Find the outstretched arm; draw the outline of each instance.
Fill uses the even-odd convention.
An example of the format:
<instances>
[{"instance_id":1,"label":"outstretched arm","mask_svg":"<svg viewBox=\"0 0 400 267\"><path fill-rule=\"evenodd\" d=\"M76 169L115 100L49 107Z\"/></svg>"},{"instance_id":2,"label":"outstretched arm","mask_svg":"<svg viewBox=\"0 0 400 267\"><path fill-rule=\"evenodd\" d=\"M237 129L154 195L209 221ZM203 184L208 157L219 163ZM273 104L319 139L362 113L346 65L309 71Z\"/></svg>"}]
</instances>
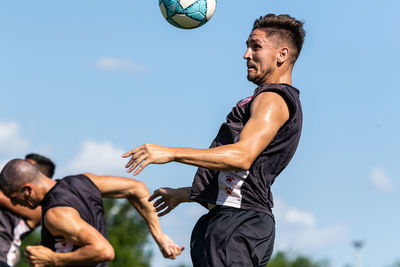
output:
<instances>
[{"instance_id":1,"label":"outstretched arm","mask_svg":"<svg viewBox=\"0 0 400 267\"><path fill-rule=\"evenodd\" d=\"M4 208L7 209L23 218L25 218L27 223L32 229L36 227L40 224L41 220L41 207L39 207L33 210L22 206L20 205L14 205L8 197L6 197L0 190L0 208Z\"/></svg>"},{"instance_id":2,"label":"outstretched arm","mask_svg":"<svg viewBox=\"0 0 400 267\"><path fill-rule=\"evenodd\" d=\"M162 188L155 190L149 199L149 201L154 201L152 200L157 199L153 205L156 209L156 212L158 212L158 216L163 216L167 214L180 204L186 202L191 202L193 201L189 198L191 187L184 187L182 188L173 189L171 188Z\"/></svg>"},{"instance_id":3,"label":"outstretched arm","mask_svg":"<svg viewBox=\"0 0 400 267\"><path fill-rule=\"evenodd\" d=\"M84 174L93 181L102 193L103 197L114 198L126 198L139 213L146 222L151 234L158 245L164 257L174 259L178 255L179 255L184 248L177 245L166 235L162 232L157 215L154 211L152 204L148 201L150 194L146 186L143 182L128 178L109 176L99 176L89 173Z\"/></svg>"},{"instance_id":4,"label":"outstretched arm","mask_svg":"<svg viewBox=\"0 0 400 267\"><path fill-rule=\"evenodd\" d=\"M244 127L240 135L238 142L218 147L206 149L181 148L171 147L164 147L152 144L146 144L136 148L122 155L122 157L132 157L125 167L128 168L128 172L135 170L134 175L139 174L148 164L162 164L174 161L182 163L210 169L223 170L248 170L256 158L268 145L272 140L278 131L289 118L289 111L285 101L279 94L272 92L264 92L257 96L253 102L251 108L251 117Z\"/></svg>"},{"instance_id":5,"label":"outstretched arm","mask_svg":"<svg viewBox=\"0 0 400 267\"><path fill-rule=\"evenodd\" d=\"M110 243L106 240L104 236L93 227L84 221L76 210L70 207L56 207L47 211L44 220L44 224L53 236L62 236L65 240L71 244L80 247L73 252L57 253L43 246L27 246L25 254L27 259L31 264L30 266L38 267L51 266L94 265L101 262L114 260L114 251Z\"/></svg>"}]
</instances>

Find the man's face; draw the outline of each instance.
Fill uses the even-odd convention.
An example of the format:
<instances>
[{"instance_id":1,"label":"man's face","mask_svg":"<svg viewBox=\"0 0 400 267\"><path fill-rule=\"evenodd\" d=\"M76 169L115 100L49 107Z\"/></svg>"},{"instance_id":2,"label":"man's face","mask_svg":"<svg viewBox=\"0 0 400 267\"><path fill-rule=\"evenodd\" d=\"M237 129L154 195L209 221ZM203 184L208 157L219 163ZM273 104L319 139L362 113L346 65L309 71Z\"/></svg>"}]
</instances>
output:
<instances>
[{"instance_id":1,"label":"man's face","mask_svg":"<svg viewBox=\"0 0 400 267\"><path fill-rule=\"evenodd\" d=\"M14 206L15 205L19 205L27 207L31 209L34 209L38 206L36 202L32 197L32 188L24 186L24 188L18 191L6 194L10 199Z\"/></svg>"},{"instance_id":2,"label":"man's face","mask_svg":"<svg viewBox=\"0 0 400 267\"><path fill-rule=\"evenodd\" d=\"M248 80L258 85L266 83L273 72L277 66L277 56L279 55L279 51L274 47L275 44L273 39L267 37L265 31L259 29L255 29L250 35L246 43L247 45L247 49L244 55L244 58L247 62L247 68L248 73L247 76Z\"/></svg>"}]
</instances>

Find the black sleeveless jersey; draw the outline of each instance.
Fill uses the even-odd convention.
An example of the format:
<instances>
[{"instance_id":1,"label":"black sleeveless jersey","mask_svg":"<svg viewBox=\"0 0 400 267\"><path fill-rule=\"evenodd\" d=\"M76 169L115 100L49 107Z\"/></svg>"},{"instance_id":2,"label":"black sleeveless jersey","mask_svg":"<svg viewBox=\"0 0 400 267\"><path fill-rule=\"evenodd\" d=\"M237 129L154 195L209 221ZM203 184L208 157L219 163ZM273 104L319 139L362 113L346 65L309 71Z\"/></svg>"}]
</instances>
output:
<instances>
[{"instance_id":1,"label":"black sleeveless jersey","mask_svg":"<svg viewBox=\"0 0 400 267\"><path fill-rule=\"evenodd\" d=\"M69 176L57 181L56 185L47 193L41 203L42 209L42 220L41 245L45 246L54 251L62 253L74 251L79 248L70 243L61 236L53 236L45 226L44 219L46 212L50 209L56 207L71 207L78 211L82 219L99 231L103 236L107 238L107 235L103 205L101 193L95 184L87 177L83 175L78 175L74 176ZM105 262L93 266L100 267L105 267L109 265Z\"/></svg>"},{"instance_id":2,"label":"black sleeveless jersey","mask_svg":"<svg viewBox=\"0 0 400 267\"><path fill-rule=\"evenodd\" d=\"M285 101L288 107L290 115L289 119L279 130L276 135L270 143L255 160L249 170L245 171L218 171L201 168L198 169L195 175L190 194L191 199L205 206L209 203L214 204L262 212L272 215L273 200L270 188L276 178L288 164L295 152L299 142L302 126L302 110L299 98L299 91L295 88L286 84L265 84L256 89L254 95L241 100L237 104L228 115L225 123L223 123L216 137L213 141L210 147L216 147L237 142L242 129L249 119L251 114L251 105L254 99L260 94L264 92L274 92L279 94Z\"/></svg>"},{"instance_id":3,"label":"black sleeveless jersey","mask_svg":"<svg viewBox=\"0 0 400 267\"><path fill-rule=\"evenodd\" d=\"M31 229L23 218L6 209L0 209L0 262L6 263L10 266L14 266L18 262L20 254L19 248L21 244L22 239L33 230Z\"/></svg>"}]
</instances>

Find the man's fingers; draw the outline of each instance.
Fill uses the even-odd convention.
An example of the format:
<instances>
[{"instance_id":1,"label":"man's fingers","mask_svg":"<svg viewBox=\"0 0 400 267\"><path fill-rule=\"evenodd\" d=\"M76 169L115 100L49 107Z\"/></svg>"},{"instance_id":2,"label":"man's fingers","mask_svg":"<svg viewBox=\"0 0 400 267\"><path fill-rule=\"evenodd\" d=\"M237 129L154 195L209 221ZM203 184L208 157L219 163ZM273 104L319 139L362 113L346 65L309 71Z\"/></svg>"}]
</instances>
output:
<instances>
[{"instance_id":1,"label":"man's fingers","mask_svg":"<svg viewBox=\"0 0 400 267\"><path fill-rule=\"evenodd\" d=\"M121 155L123 158L129 157L130 156L136 153L136 151L137 151L143 146L138 146L140 147L135 147L137 148L132 149L129 151Z\"/></svg>"},{"instance_id":2,"label":"man's fingers","mask_svg":"<svg viewBox=\"0 0 400 267\"><path fill-rule=\"evenodd\" d=\"M151 163L150 161L146 160L144 160L136 170L134 173L134 175L138 175L145 167Z\"/></svg>"},{"instance_id":3,"label":"man's fingers","mask_svg":"<svg viewBox=\"0 0 400 267\"><path fill-rule=\"evenodd\" d=\"M125 166L125 168L129 168L135 161L134 156L132 156L132 157Z\"/></svg>"},{"instance_id":4,"label":"man's fingers","mask_svg":"<svg viewBox=\"0 0 400 267\"><path fill-rule=\"evenodd\" d=\"M131 158L125 166L125 168L129 168L130 166L130 170L127 172L131 172L135 167L133 167L136 163L136 167L142 161L146 158L145 153L142 151L138 151L134 153Z\"/></svg>"},{"instance_id":5,"label":"man's fingers","mask_svg":"<svg viewBox=\"0 0 400 267\"><path fill-rule=\"evenodd\" d=\"M180 247L179 245L175 245L174 249L175 253L176 256L180 255L185 248L184 246Z\"/></svg>"},{"instance_id":6,"label":"man's fingers","mask_svg":"<svg viewBox=\"0 0 400 267\"><path fill-rule=\"evenodd\" d=\"M135 160L133 162L127 172L129 173L131 172L139 166L139 164L144 163L142 162L146 160L146 157L143 155L142 155Z\"/></svg>"},{"instance_id":7,"label":"man's fingers","mask_svg":"<svg viewBox=\"0 0 400 267\"><path fill-rule=\"evenodd\" d=\"M160 198L152 205L156 208L157 207L164 202L164 199L162 198Z\"/></svg>"},{"instance_id":8,"label":"man's fingers","mask_svg":"<svg viewBox=\"0 0 400 267\"><path fill-rule=\"evenodd\" d=\"M158 214L159 217L161 217L169 213L172 209L168 207L166 210L159 213Z\"/></svg>"},{"instance_id":9,"label":"man's fingers","mask_svg":"<svg viewBox=\"0 0 400 267\"><path fill-rule=\"evenodd\" d=\"M158 206L157 208L156 206L156 212L159 212L169 206L165 203L163 203L163 204Z\"/></svg>"},{"instance_id":10,"label":"man's fingers","mask_svg":"<svg viewBox=\"0 0 400 267\"><path fill-rule=\"evenodd\" d=\"M148 202L150 202L154 200L156 198L160 196L160 194L158 190L157 190L155 191L154 191L152 195L149 197Z\"/></svg>"},{"instance_id":11,"label":"man's fingers","mask_svg":"<svg viewBox=\"0 0 400 267\"><path fill-rule=\"evenodd\" d=\"M130 156L134 153L132 152L134 150L132 150L130 151L129 151L121 155L122 158L125 158Z\"/></svg>"}]
</instances>

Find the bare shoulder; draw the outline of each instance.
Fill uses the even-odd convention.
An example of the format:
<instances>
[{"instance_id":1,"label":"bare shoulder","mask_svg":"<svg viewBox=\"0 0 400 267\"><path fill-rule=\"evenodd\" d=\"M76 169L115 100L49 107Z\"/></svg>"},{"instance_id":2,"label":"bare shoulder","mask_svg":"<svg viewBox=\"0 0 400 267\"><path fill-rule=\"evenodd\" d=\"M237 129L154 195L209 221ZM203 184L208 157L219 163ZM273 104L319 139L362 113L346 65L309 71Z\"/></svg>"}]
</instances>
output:
<instances>
[{"instance_id":1,"label":"bare shoulder","mask_svg":"<svg viewBox=\"0 0 400 267\"><path fill-rule=\"evenodd\" d=\"M289 119L289 109L286 102L282 96L275 92L263 92L256 96L251 107L251 111L252 115L259 115L266 116L264 115L272 116L279 120L284 122Z\"/></svg>"},{"instance_id":2,"label":"bare shoulder","mask_svg":"<svg viewBox=\"0 0 400 267\"><path fill-rule=\"evenodd\" d=\"M55 207L48 210L44 216L44 224L52 234L62 234L70 229L73 229L74 224L81 219L79 214L77 210L71 207Z\"/></svg>"},{"instance_id":3,"label":"bare shoulder","mask_svg":"<svg viewBox=\"0 0 400 267\"><path fill-rule=\"evenodd\" d=\"M256 96L253 102L253 105L251 106L261 106L276 105L277 107L281 106L283 107L287 107L286 102L281 95L275 92L267 91L268 92L263 92Z\"/></svg>"}]
</instances>

